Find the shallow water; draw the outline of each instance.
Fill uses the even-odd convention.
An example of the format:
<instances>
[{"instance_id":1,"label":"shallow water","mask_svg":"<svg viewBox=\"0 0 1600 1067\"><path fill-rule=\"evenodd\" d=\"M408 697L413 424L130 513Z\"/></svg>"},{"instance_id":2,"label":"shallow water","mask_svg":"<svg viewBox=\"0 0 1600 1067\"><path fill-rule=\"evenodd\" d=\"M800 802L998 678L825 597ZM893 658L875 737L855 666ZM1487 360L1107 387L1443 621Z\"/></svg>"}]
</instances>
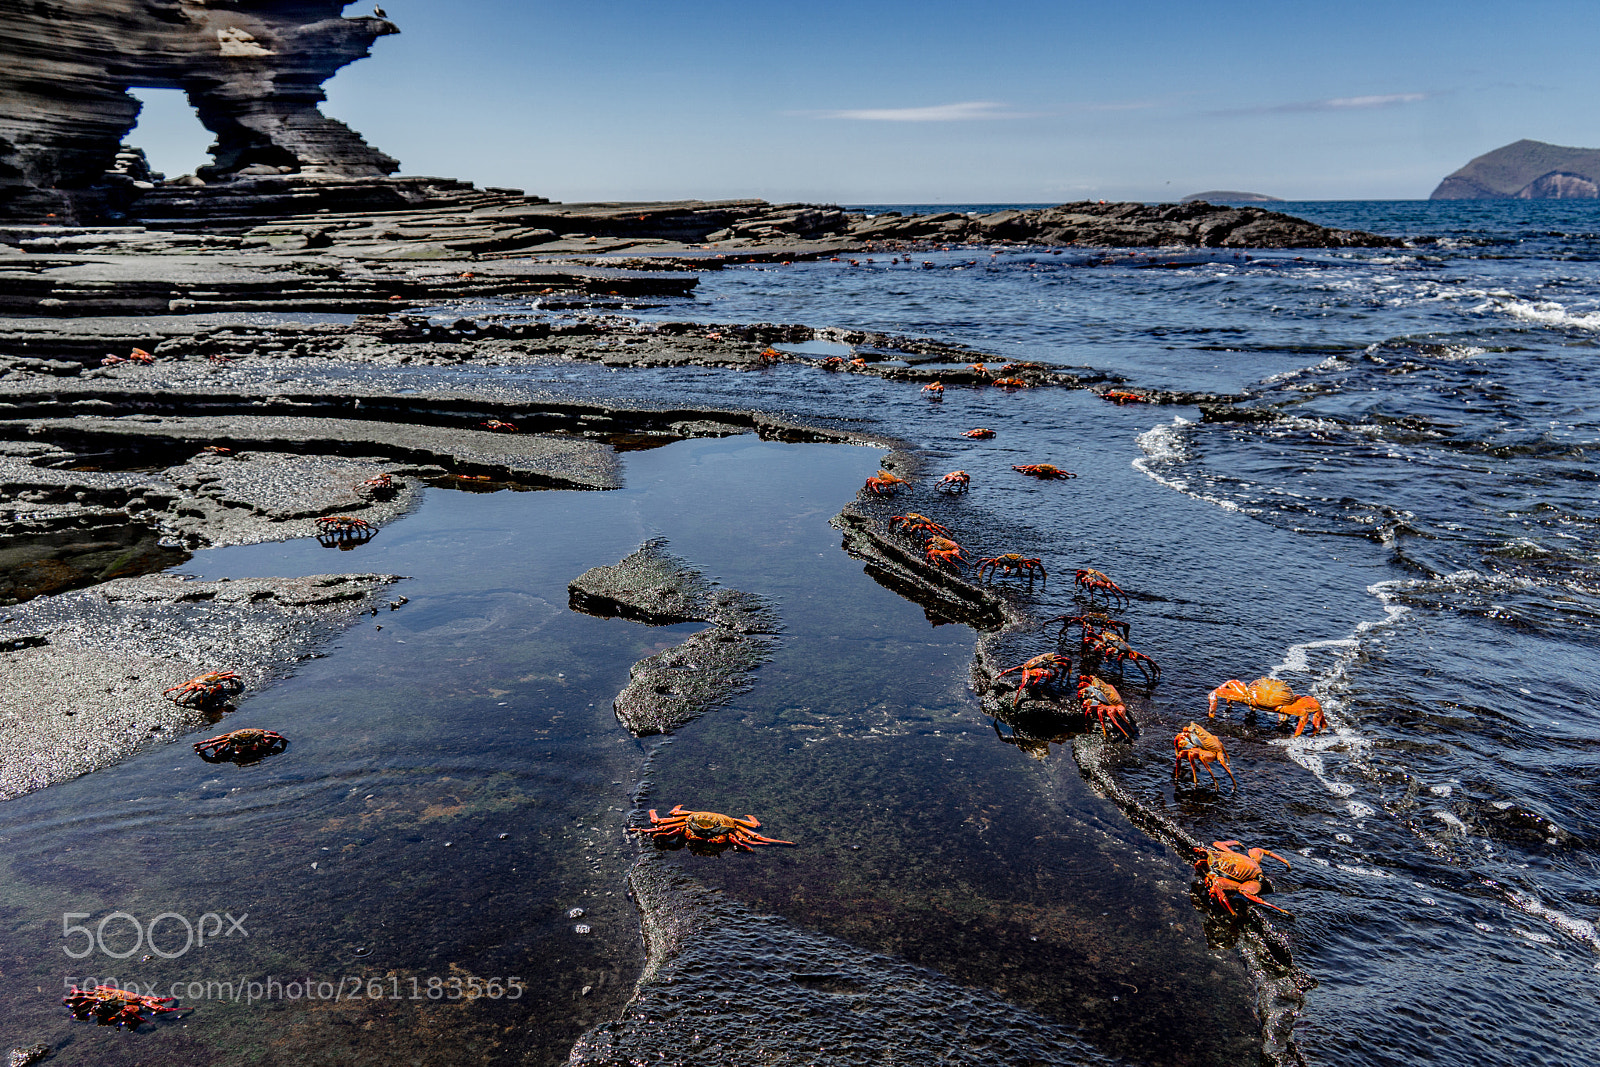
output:
<instances>
[{"instance_id":1,"label":"shallow water","mask_svg":"<svg viewBox=\"0 0 1600 1067\"><path fill-rule=\"evenodd\" d=\"M415 575L398 590L412 597L232 716L294 737L288 752L250 768L210 767L173 747L4 806L8 1033L17 1041L70 1039L60 1059L104 1060L159 1046L167 1060L452 1058L558 1062L579 1033L620 1013L643 958L623 875L641 850L620 827L675 802L761 817L766 831L802 846L710 859L665 855L742 915L775 914L779 926L727 920L778 962L778 943L849 946L851 978L818 980L812 1036L834 1034L834 1063L897 1047L852 1045L851 1004L922 1019L927 991L956 982L1014 1007L1018 1025L1053 1025L1061 1062L1108 1055L1148 1063L1250 1061L1255 1037L1247 982L1222 924L1192 904L1187 867L1089 792L1060 744L1038 759L998 739L966 686L974 636L877 587L843 552L827 520L875 468L880 452L732 439L628 454L623 491L471 495L442 492L339 564ZM504 390L749 406L891 434L919 448L924 476L893 508L934 513L974 555L1039 555L1051 577L1015 596L1038 619L1075 610L1071 571L1096 566L1128 590L1132 643L1164 668L1157 688L1123 687L1140 730L1113 768L1121 785L1207 840L1236 838L1289 856L1267 899L1286 908L1296 960L1314 979L1296 1035L1312 1063L1570 1064L1600 1058L1585 1008L1600 994L1595 743L1596 345L1600 340L1600 209L1589 203L1288 205L1318 222L1437 237L1414 250L1184 257L929 253L913 263L818 263L709 272L694 298L654 315L882 329L967 343L997 357L1091 366L1151 387L1245 393L1286 416L1270 423L1205 422L1196 408L1114 407L1083 391L955 389L931 404L911 385L787 364L759 372L573 367L487 370ZM150 980L274 974L491 977L527 971L522 1001L202 1004L181 1025L125 1036L64 1020L59 913L223 911L250 911L251 935L150 965ZM630 663L683 635L565 610L565 582L655 536L729 586L774 597L787 631L751 690L666 742L633 742L608 711ZM653 1026L674 1062L728 1062L687 1026L697 990L769 1056L831 1062L760 1007L792 1002L793 986L697 943ZM1204 695L1223 680L1271 673L1324 701L1332 729L1311 739L1236 709L1206 720ZM1224 737L1240 791L1173 786L1170 737L1193 718ZM325 550L303 542L201 554L183 569L208 576L326 571ZM946 501L924 485L955 467L972 473L972 494ZM1020 633L1002 639L1010 663L1055 647L1052 635ZM1072 482L1034 483L1009 468L1048 460L1080 474ZM742 1005L718 976L719 960L749 982ZM930 968L914 997L902 963ZM977 424L1000 431L987 443L958 436Z\"/></svg>"}]
</instances>

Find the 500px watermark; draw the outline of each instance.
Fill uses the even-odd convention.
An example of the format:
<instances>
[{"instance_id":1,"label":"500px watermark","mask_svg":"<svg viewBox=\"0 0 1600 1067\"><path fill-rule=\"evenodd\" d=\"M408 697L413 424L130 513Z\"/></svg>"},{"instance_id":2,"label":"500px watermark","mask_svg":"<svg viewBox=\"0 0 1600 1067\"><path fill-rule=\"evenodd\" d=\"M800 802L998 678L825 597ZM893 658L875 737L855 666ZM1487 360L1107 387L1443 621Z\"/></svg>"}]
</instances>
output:
<instances>
[{"instance_id":1,"label":"500px watermark","mask_svg":"<svg viewBox=\"0 0 1600 1067\"><path fill-rule=\"evenodd\" d=\"M249 936L243 924L249 913L236 918L229 913L204 912L195 923L179 913L168 912L157 915L146 924L130 913L117 911L104 916L92 929L88 925L75 924L74 920L91 919L94 913L62 913L64 946L62 951L71 959L84 959L96 950L113 959L126 959L147 946L150 953L165 959L174 959L184 955L193 947L204 947L207 941L236 935ZM182 946L169 951L177 942L177 935L181 932L183 936ZM158 927L166 947L157 944ZM131 935L132 947L122 948ZM80 948L76 942L77 936L85 939ZM106 942L109 928L111 946Z\"/></svg>"}]
</instances>

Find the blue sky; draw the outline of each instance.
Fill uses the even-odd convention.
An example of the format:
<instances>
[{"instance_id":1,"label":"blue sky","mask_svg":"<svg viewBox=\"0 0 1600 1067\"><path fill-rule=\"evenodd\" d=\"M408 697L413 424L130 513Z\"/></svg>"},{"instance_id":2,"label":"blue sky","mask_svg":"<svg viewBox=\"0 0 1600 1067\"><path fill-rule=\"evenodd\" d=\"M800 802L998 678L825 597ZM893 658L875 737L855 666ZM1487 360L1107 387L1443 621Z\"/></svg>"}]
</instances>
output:
<instances>
[{"instance_id":1,"label":"blue sky","mask_svg":"<svg viewBox=\"0 0 1600 1067\"><path fill-rule=\"evenodd\" d=\"M1085 198L1160 200L1208 189L1239 189L1294 199L1424 198L1443 176L1481 153L1522 138L1600 148L1600 5L1589 2L1204 2L876 2L728 0L382 0L400 30L331 80L324 109L403 162L402 173L456 176L485 185L510 185L562 201L740 197L849 203L1053 202ZM131 139L172 175L202 164L208 138L175 92L142 92L147 112Z\"/></svg>"}]
</instances>

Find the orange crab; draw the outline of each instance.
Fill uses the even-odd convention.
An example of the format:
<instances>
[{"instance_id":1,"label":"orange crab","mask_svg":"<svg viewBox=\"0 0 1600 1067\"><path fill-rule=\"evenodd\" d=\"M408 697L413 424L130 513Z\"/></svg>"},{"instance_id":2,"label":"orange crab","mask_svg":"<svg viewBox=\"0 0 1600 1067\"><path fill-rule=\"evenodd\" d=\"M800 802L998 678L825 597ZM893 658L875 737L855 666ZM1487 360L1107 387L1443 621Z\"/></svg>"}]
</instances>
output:
<instances>
[{"instance_id":1,"label":"orange crab","mask_svg":"<svg viewBox=\"0 0 1600 1067\"><path fill-rule=\"evenodd\" d=\"M244 686L233 670L208 672L163 691L163 696L182 707L203 707L241 692Z\"/></svg>"},{"instance_id":2,"label":"orange crab","mask_svg":"<svg viewBox=\"0 0 1600 1067\"><path fill-rule=\"evenodd\" d=\"M762 364L771 364L776 362L783 358L783 353L769 346L763 349L758 358Z\"/></svg>"},{"instance_id":3,"label":"orange crab","mask_svg":"<svg viewBox=\"0 0 1600 1067\"><path fill-rule=\"evenodd\" d=\"M1194 865L1197 873L1204 871L1206 889L1210 896L1225 907L1230 914L1237 914L1225 894L1233 889L1246 899L1288 914L1286 910L1261 899L1263 872L1259 862L1263 856L1270 856L1292 869L1290 862L1270 850L1252 847L1246 854L1234 851L1233 846L1241 845L1238 840L1215 841L1210 848L1193 847L1198 856Z\"/></svg>"},{"instance_id":4,"label":"orange crab","mask_svg":"<svg viewBox=\"0 0 1600 1067\"><path fill-rule=\"evenodd\" d=\"M1126 729L1127 715L1126 705L1114 686L1094 675L1079 675L1078 697L1086 716L1093 715L1098 719L1104 736L1110 737L1105 725L1108 719L1131 741L1133 736Z\"/></svg>"},{"instance_id":5,"label":"orange crab","mask_svg":"<svg viewBox=\"0 0 1600 1067\"><path fill-rule=\"evenodd\" d=\"M959 568L968 563L963 547L954 541L944 537L931 537L924 548L927 561L941 567L948 562Z\"/></svg>"},{"instance_id":6,"label":"orange crab","mask_svg":"<svg viewBox=\"0 0 1600 1067\"><path fill-rule=\"evenodd\" d=\"M1126 593L1102 572L1084 567L1075 571L1075 585L1083 589L1091 597L1097 593L1103 594L1110 600L1119 600L1126 604L1129 598Z\"/></svg>"},{"instance_id":7,"label":"orange crab","mask_svg":"<svg viewBox=\"0 0 1600 1067\"><path fill-rule=\"evenodd\" d=\"M970 487L970 476L963 469L947 473L935 484L935 488L943 492L956 493L966 492Z\"/></svg>"},{"instance_id":8,"label":"orange crab","mask_svg":"<svg viewBox=\"0 0 1600 1067\"><path fill-rule=\"evenodd\" d=\"M867 478L864 488L877 495L892 495L898 488L910 484L905 480L885 470L880 469L876 476Z\"/></svg>"},{"instance_id":9,"label":"orange crab","mask_svg":"<svg viewBox=\"0 0 1600 1067\"><path fill-rule=\"evenodd\" d=\"M844 369L846 362L843 357L837 356L831 356L821 361L820 365L822 369L829 371L838 371Z\"/></svg>"},{"instance_id":10,"label":"orange crab","mask_svg":"<svg viewBox=\"0 0 1600 1067\"><path fill-rule=\"evenodd\" d=\"M1035 569L1042 580L1047 580L1047 573L1038 557L1025 557L1019 553L1008 553L997 557L980 559L978 563L977 574L981 581L986 568L993 579L997 571L1015 573L1017 577L1026 576L1031 583Z\"/></svg>"},{"instance_id":11,"label":"orange crab","mask_svg":"<svg viewBox=\"0 0 1600 1067\"><path fill-rule=\"evenodd\" d=\"M244 728L193 744L196 753L209 762L233 761L242 763L256 761L287 747L289 740L277 732L254 728Z\"/></svg>"},{"instance_id":12,"label":"orange crab","mask_svg":"<svg viewBox=\"0 0 1600 1067\"><path fill-rule=\"evenodd\" d=\"M1290 718L1298 718L1299 723L1294 736L1299 737L1309 722L1313 735L1327 726L1319 700L1308 695L1296 697L1287 683L1275 678L1262 677L1247 685L1236 679L1230 680L1208 693L1210 716L1215 717L1218 700L1243 703L1252 709L1270 711L1278 714L1280 724Z\"/></svg>"},{"instance_id":13,"label":"orange crab","mask_svg":"<svg viewBox=\"0 0 1600 1067\"><path fill-rule=\"evenodd\" d=\"M1193 784L1198 784L1197 766L1204 766L1216 785L1220 788L1220 783L1215 776L1210 764L1219 763L1228 774L1236 792L1238 786L1229 766L1227 756L1220 739L1195 723L1191 722L1175 736L1173 742L1175 757L1173 777L1177 779L1183 761L1188 759Z\"/></svg>"},{"instance_id":14,"label":"orange crab","mask_svg":"<svg viewBox=\"0 0 1600 1067\"><path fill-rule=\"evenodd\" d=\"M649 813L651 827L628 827L630 831L647 835L659 839L669 839L681 835L689 845L732 847L748 852L760 845L793 845L793 842L769 838L753 832L762 825L753 814L741 819L715 812L687 810L676 804L666 817L660 817L653 808Z\"/></svg>"},{"instance_id":15,"label":"orange crab","mask_svg":"<svg viewBox=\"0 0 1600 1067\"><path fill-rule=\"evenodd\" d=\"M1051 464L1013 465L1013 470L1023 474L1043 480L1060 480L1076 478L1076 474L1061 469Z\"/></svg>"},{"instance_id":16,"label":"orange crab","mask_svg":"<svg viewBox=\"0 0 1600 1067\"><path fill-rule=\"evenodd\" d=\"M314 522L320 533L339 535L360 535L377 529L372 523L356 517L344 515L318 517Z\"/></svg>"},{"instance_id":17,"label":"orange crab","mask_svg":"<svg viewBox=\"0 0 1600 1067\"><path fill-rule=\"evenodd\" d=\"M921 391L928 394L930 399L942 400L945 388L941 381L936 380L923 386Z\"/></svg>"},{"instance_id":18,"label":"orange crab","mask_svg":"<svg viewBox=\"0 0 1600 1067\"><path fill-rule=\"evenodd\" d=\"M1054 681L1060 674L1070 670L1070 657L1060 653L1045 653L1034 657L1017 666L1003 670L996 675L996 680L1008 674L1018 671L1022 672L1013 702L1014 707L1019 703L1025 689L1038 685L1047 685Z\"/></svg>"},{"instance_id":19,"label":"orange crab","mask_svg":"<svg viewBox=\"0 0 1600 1067\"><path fill-rule=\"evenodd\" d=\"M125 357L109 354L101 360L101 366L109 366L124 363L132 363L140 365L151 365L156 361L151 353L137 347L132 349L129 355Z\"/></svg>"},{"instance_id":20,"label":"orange crab","mask_svg":"<svg viewBox=\"0 0 1600 1067\"><path fill-rule=\"evenodd\" d=\"M1152 687L1159 682L1161 673L1159 666L1154 660L1131 647L1126 640L1127 623L1120 623L1124 633L1120 634L1109 628L1102 629L1084 625L1082 651L1083 658L1115 662L1120 672L1122 663L1132 662L1145 678L1147 687Z\"/></svg>"},{"instance_id":21,"label":"orange crab","mask_svg":"<svg viewBox=\"0 0 1600 1067\"><path fill-rule=\"evenodd\" d=\"M382 473L372 478L367 479L357 484L356 488L357 492L377 499L388 499L393 497L399 488L394 481L392 475L388 473Z\"/></svg>"},{"instance_id":22,"label":"orange crab","mask_svg":"<svg viewBox=\"0 0 1600 1067\"><path fill-rule=\"evenodd\" d=\"M976 363L968 365L968 369L980 376L987 376L991 374L985 363Z\"/></svg>"},{"instance_id":23,"label":"orange crab","mask_svg":"<svg viewBox=\"0 0 1600 1067\"><path fill-rule=\"evenodd\" d=\"M520 430L515 424L508 421L493 419L486 419L476 424L476 428L492 432L507 433L516 433Z\"/></svg>"},{"instance_id":24,"label":"orange crab","mask_svg":"<svg viewBox=\"0 0 1600 1067\"><path fill-rule=\"evenodd\" d=\"M1024 389L1029 387L1029 383L1019 378L1013 377L995 378L990 384L1003 389Z\"/></svg>"},{"instance_id":25,"label":"orange crab","mask_svg":"<svg viewBox=\"0 0 1600 1067\"><path fill-rule=\"evenodd\" d=\"M143 1017L146 1011L155 1016L180 1010L172 1005L176 998L155 996L122 989L111 985L97 985L90 989L81 989L74 985L62 1001L69 1009L73 1018L86 1021L92 1017L98 1025L113 1025L135 1030L142 1024L154 1020Z\"/></svg>"},{"instance_id":26,"label":"orange crab","mask_svg":"<svg viewBox=\"0 0 1600 1067\"><path fill-rule=\"evenodd\" d=\"M902 515L891 516L889 523L891 531L900 528L905 532L911 534L924 533L931 535L948 536L950 532L947 528L923 515L913 512Z\"/></svg>"},{"instance_id":27,"label":"orange crab","mask_svg":"<svg viewBox=\"0 0 1600 1067\"><path fill-rule=\"evenodd\" d=\"M1121 405L1128 403L1148 403L1150 398L1142 394L1117 390L1109 390L1101 394L1102 399Z\"/></svg>"},{"instance_id":28,"label":"orange crab","mask_svg":"<svg viewBox=\"0 0 1600 1067\"><path fill-rule=\"evenodd\" d=\"M961 435L965 437L976 439L990 439L996 437L996 431L988 428L976 428L967 431L963 431Z\"/></svg>"}]
</instances>

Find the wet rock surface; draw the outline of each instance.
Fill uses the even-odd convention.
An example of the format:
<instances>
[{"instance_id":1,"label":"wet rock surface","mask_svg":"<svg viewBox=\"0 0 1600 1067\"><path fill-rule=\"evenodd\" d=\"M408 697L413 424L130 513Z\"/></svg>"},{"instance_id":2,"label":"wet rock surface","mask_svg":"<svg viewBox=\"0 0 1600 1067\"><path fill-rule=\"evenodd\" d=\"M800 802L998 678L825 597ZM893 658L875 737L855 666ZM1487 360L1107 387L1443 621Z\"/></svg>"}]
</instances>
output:
<instances>
[{"instance_id":1,"label":"wet rock surface","mask_svg":"<svg viewBox=\"0 0 1600 1067\"><path fill-rule=\"evenodd\" d=\"M615 700L616 717L637 737L677 730L748 685L747 674L769 658L781 625L776 613L762 597L716 586L682 560L666 552L664 541L652 541L616 565L592 568L569 584L571 608L601 617L623 617L655 626L700 621L712 624L676 646L640 660L631 667L629 682Z\"/></svg>"},{"instance_id":2,"label":"wet rock surface","mask_svg":"<svg viewBox=\"0 0 1600 1067\"><path fill-rule=\"evenodd\" d=\"M399 577L375 574L336 574L294 578L191 581L176 575L151 575L105 582L91 589L40 598L5 611L0 618L0 720L11 740L0 755L0 798L11 797L105 767L151 743L178 740L184 733L218 721L217 709L184 708L162 697L162 691L210 670L234 670L245 685L245 704L250 690L284 674L363 613L373 610L380 591ZM249 724L229 715L227 729Z\"/></svg>"},{"instance_id":3,"label":"wet rock surface","mask_svg":"<svg viewBox=\"0 0 1600 1067\"><path fill-rule=\"evenodd\" d=\"M628 879L644 925L647 961L634 996L620 1019L589 1030L574 1046L570 1063L584 1067L610 1067L645 1060L670 1064L745 1062L841 1064L921 1061L960 1064L1112 1064L1071 1028L1025 1010L991 993L965 987L934 971L763 915L704 888L657 856L641 859Z\"/></svg>"}]
</instances>

